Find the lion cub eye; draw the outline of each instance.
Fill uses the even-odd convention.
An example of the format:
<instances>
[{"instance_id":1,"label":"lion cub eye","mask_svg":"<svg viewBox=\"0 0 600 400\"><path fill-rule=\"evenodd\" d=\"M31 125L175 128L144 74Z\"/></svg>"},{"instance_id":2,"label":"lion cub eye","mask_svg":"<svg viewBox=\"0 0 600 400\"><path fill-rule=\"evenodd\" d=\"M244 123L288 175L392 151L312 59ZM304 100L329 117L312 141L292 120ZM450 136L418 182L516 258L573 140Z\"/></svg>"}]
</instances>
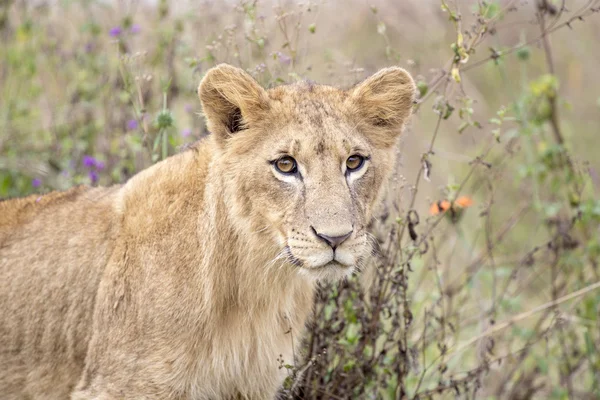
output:
<instances>
[{"instance_id":1,"label":"lion cub eye","mask_svg":"<svg viewBox=\"0 0 600 400\"><path fill-rule=\"evenodd\" d=\"M293 174L297 172L297 164L294 158L288 156L284 156L275 161L274 164L277 171L283 174Z\"/></svg>"},{"instance_id":2,"label":"lion cub eye","mask_svg":"<svg viewBox=\"0 0 600 400\"><path fill-rule=\"evenodd\" d=\"M365 159L363 156L357 155L351 155L346 161L346 163L347 171L351 172L355 171L359 169L364 165Z\"/></svg>"}]
</instances>

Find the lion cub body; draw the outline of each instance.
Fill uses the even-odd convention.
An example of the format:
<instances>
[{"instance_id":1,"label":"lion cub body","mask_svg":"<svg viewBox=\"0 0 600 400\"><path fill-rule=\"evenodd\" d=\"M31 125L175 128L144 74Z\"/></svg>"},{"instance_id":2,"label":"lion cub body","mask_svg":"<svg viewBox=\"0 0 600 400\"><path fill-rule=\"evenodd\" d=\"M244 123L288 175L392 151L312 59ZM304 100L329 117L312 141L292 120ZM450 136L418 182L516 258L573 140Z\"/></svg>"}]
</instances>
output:
<instances>
[{"instance_id":1,"label":"lion cub body","mask_svg":"<svg viewBox=\"0 0 600 400\"><path fill-rule=\"evenodd\" d=\"M250 294L256 302L241 304L235 297L237 278L232 270L209 271L206 266L225 266L233 262L268 263L254 254L240 255L226 249L240 246L233 233L214 230L207 223L209 210L219 212L218 207L205 207L203 190L212 144L208 141L194 149L169 159L136 176L125 186L106 189L75 188L67 192L0 203L0 269L2 276L0 283L0 391L3 398L67 398L75 388L74 398L122 398L119 388L151 398L233 398L240 393L249 398L261 398L275 393L285 370L278 370L277 362L281 354L288 363L292 362L292 334L299 334L310 308L313 285L301 281L291 282L280 292L254 288ZM193 232L218 236L204 242ZM225 243L218 249L207 248L210 241ZM230 298L222 298L222 292L232 290ZM95 375L95 369L103 370L103 375Z\"/></svg>"},{"instance_id":2,"label":"lion cub body","mask_svg":"<svg viewBox=\"0 0 600 400\"><path fill-rule=\"evenodd\" d=\"M282 365L291 363L311 307L316 280L345 277L361 264L370 250L365 233L371 210L381 196L381 188L394 162L394 142L410 112L415 86L404 70L391 69L349 91L303 84L265 91L241 70L222 65L208 73L199 90L212 135L185 152L172 157L136 175L126 184L109 188L74 188L69 191L0 202L0 392L2 399L272 399L287 373ZM366 152L364 170L354 175L335 172L351 152ZM272 164L279 153L292 154L299 164L297 175L279 173ZM337 249L322 240L349 226L354 229Z\"/></svg>"}]
</instances>

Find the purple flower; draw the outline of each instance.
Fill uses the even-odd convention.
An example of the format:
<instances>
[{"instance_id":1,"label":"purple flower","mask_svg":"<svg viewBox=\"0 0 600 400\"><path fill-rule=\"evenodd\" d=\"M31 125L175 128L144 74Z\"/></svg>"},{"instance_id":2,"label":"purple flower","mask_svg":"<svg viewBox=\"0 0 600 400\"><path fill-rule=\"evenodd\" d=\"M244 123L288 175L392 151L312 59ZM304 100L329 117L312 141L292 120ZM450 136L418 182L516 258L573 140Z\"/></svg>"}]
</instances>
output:
<instances>
[{"instance_id":1,"label":"purple flower","mask_svg":"<svg viewBox=\"0 0 600 400\"><path fill-rule=\"evenodd\" d=\"M261 73L265 72L267 68L266 64L262 63L260 64L258 64L255 68L256 73Z\"/></svg>"},{"instance_id":2,"label":"purple flower","mask_svg":"<svg viewBox=\"0 0 600 400\"><path fill-rule=\"evenodd\" d=\"M104 169L105 165L103 162L98 160L93 157L85 154L82 160L82 164L86 167L90 169L94 169L99 171Z\"/></svg>"},{"instance_id":3,"label":"purple flower","mask_svg":"<svg viewBox=\"0 0 600 400\"><path fill-rule=\"evenodd\" d=\"M35 178L34 180L33 178L31 185L32 183L32 187L37 188L41 186L41 180L39 178Z\"/></svg>"},{"instance_id":4,"label":"purple flower","mask_svg":"<svg viewBox=\"0 0 600 400\"><path fill-rule=\"evenodd\" d=\"M91 156L87 155L84 155L82 160L82 164L86 167L88 168L92 168L96 166L96 159Z\"/></svg>"},{"instance_id":5,"label":"purple flower","mask_svg":"<svg viewBox=\"0 0 600 400\"><path fill-rule=\"evenodd\" d=\"M133 24L130 29L130 33L132 34L136 34L140 32L141 30L141 28L139 24Z\"/></svg>"},{"instance_id":6,"label":"purple flower","mask_svg":"<svg viewBox=\"0 0 600 400\"><path fill-rule=\"evenodd\" d=\"M138 122L136 119L132 119L127 121L127 129L130 130L136 130L138 127Z\"/></svg>"},{"instance_id":7,"label":"purple flower","mask_svg":"<svg viewBox=\"0 0 600 400\"><path fill-rule=\"evenodd\" d=\"M278 52L277 55L279 62L284 65L289 65L291 62L291 57L290 57L284 53L280 52Z\"/></svg>"},{"instance_id":8,"label":"purple flower","mask_svg":"<svg viewBox=\"0 0 600 400\"><path fill-rule=\"evenodd\" d=\"M122 31L122 28L118 26L116 27L112 27L114 28L110 29L109 34L111 37L115 38L121 35Z\"/></svg>"},{"instance_id":9,"label":"purple flower","mask_svg":"<svg viewBox=\"0 0 600 400\"><path fill-rule=\"evenodd\" d=\"M97 183L98 179L98 175L96 171L92 170L90 170L88 174L88 175L90 179L92 184L93 184Z\"/></svg>"},{"instance_id":10,"label":"purple flower","mask_svg":"<svg viewBox=\"0 0 600 400\"><path fill-rule=\"evenodd\" d=\"M188 128L187 128L183 130L182 129L181 135L184 137L188 137L192 134L192 130Z\"/></svg>"},{"instance_id":11,"label":"purple flower","mask_svg":"<svg viewBox=\"0 0 600 400\"><path fill-rule=\"evenodd\" d=\"M184 109L186 112L191 113L193 110L193 106L191 105L192 104L186 103L184 107Z\"/></svg>"}]
</instances>

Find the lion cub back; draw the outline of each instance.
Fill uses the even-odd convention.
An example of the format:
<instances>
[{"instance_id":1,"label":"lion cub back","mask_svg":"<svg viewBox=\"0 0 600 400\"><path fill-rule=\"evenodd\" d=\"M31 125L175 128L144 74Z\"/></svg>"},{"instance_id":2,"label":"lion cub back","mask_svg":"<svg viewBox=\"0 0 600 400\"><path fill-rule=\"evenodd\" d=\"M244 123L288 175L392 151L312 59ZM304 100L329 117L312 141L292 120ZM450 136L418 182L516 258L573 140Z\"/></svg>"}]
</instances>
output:
<instances>
[{"instance_id":1,"label":"lion cub back","mask_svg":"<svg viewBox=\"0 0 600 400\"><path fill-rule=\"evenodd\" d=\"M42 398L50 396L54 398L67 398L81 374L91 331L93 309L98 283L111 252L117 226L112 204L118 188L100 189L78 187L65 192L59 192L0 202L0 311L0 390L3 398Z\"/></svg>"}]
</instances>

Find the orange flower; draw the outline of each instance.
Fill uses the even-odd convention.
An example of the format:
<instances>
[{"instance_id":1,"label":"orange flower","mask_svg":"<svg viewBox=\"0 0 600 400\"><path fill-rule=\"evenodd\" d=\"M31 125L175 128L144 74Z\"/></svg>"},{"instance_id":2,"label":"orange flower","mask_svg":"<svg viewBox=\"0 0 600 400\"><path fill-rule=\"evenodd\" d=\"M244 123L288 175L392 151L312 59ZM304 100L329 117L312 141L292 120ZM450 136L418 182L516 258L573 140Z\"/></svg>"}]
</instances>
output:
<instances>
[{"instance_id":1,"label":"orange flower","mask_svg":"<svg viewBox=\"0 0 600 400\"><path fill-rule=\"evenodd\" d=\"M462 196L458 198L457 198L454 204L456 206L458 206L462 208L466 208L472 205L473 204L473 200L470 198L466 196Z\"/></svg>"},{"instance_id":2,"label":"orange flower","mask_svg":"<svg viewBox=\"0 0 600 400\"><path fill-rule=\"evenodd\" d=\"M430 214L432 215L436 215L443 212L447 211L450 207L451 203L447 200L443 200L432 204L430 208Z\"/></svg>"},{"instance_id":3,"label":"orange flower","mask_svg":"<svg viewBox=\"0 0 600 400\"><path fill-rule=\"evenodd\" d=\"M442 200L432 204L430 207L430 215L437 215L441 213L445 213L446 211L450 210L451 219L454 221L458 218L462 210L473 205L473 199L467 196L460 196L452 203L448 200Z\"/></svg>"}]
</instances>

